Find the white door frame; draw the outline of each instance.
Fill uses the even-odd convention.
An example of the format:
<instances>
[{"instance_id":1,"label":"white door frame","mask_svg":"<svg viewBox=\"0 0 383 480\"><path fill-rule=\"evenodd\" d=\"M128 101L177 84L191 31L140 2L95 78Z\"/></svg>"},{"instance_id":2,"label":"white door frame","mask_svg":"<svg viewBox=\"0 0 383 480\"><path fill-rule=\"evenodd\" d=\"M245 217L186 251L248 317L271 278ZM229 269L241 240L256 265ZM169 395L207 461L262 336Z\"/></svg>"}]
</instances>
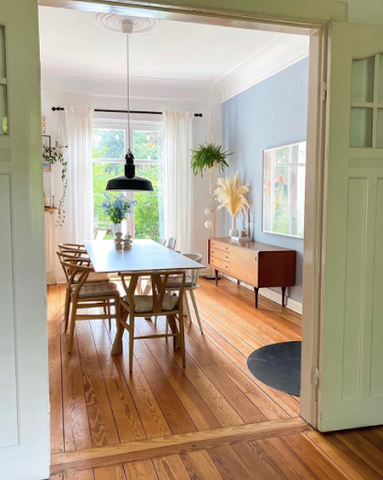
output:
<instances>
[{"instance_id":1,"label":"white door frame","mask_svg":"<svg viewBox=\"0 0 383 480\"><path fill-rule=\"evenodd\" d=\"M238 28L255 29L289 33L310 35L309 99L308 107L307 154L308 159L306 171L305 228L303 270L304 283L303 288L302 351L301 388L301 401L300 414L309 424L316 428L318 424L318 415L317 386L319 379L319 365L322 289L322 251L324 234L323 229L324 221L323 217L325 197L324 186L326 142L327 134L327 96L328 32L327 21L334 18L345 20L343 8L330 2L321 12L322 18L329 19L312 22L267 16L261 16L232 12L163 5L150 5L146 2L127 0L119 1L77 0L40 0L39 5L98 12L111 12L111 5L118 6L118 13L133 16L140 16L197 23L229 26Z\"/></svg>"}]
</instances>

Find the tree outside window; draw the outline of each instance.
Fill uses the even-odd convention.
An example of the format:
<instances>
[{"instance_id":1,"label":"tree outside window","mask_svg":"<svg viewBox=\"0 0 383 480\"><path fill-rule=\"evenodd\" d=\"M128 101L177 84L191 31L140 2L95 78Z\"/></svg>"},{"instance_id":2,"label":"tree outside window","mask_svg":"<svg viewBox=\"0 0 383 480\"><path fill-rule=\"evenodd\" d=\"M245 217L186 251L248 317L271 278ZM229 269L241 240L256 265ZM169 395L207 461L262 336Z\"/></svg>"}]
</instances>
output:
<instances>
[{"instance_id":1,"label":"tree outside window","mask_svg":"<svg viewBox=\"0 0 383 480\"><path fill-rule=\"evenodd\" d=\"M131 140L135 157L136 175L149 179L152 183L154 192L127 192L126 194L137 201L133 213L136 238L150 238L157 241L163 236L163 133L160 125L150 125L133 127ZM93 161L93 185L94 207L94 229L109 230L105 239L112 238L110 221L105 215L102 206L104 198L106 184L110 178L124 174L124 168L127 139L127 129L123 126L119 128L93 128L93 137L92 153Z\"/></svg>"}]
</instances>

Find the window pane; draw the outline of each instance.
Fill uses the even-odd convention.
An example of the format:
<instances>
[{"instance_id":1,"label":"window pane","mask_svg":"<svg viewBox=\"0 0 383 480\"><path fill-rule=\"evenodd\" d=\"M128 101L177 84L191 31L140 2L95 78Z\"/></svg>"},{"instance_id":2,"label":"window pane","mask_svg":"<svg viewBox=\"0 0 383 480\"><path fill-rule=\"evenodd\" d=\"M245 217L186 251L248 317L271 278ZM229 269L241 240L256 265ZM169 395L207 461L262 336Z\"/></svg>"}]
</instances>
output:
<instances>
[{"instance_id":1,"label":"window pane","mask_svg":"<svg viewBox=\"0 0 383 480\"><path fill-rule=\"evenodd\" d=\"M162 161L163 155L163 131L156 131L134 130L133 133L133 146L135 158L139 160L146 160L151 161L155 160Z\"/></svg>"},{"instance_id":2,"label":"window pane","mask_svg":"<svg viewBox=\"0 0 383 480\"><path fill-rule=\"evenodd\" d=\"M8 118L7 97L7 86L5 85L0 85L0 135L4 134L8 134Z\"/></svg>"},{"instance_id":3,"label":"window pane","mask_svg":"<svg viewBox=\"0 0 383 480\"><path fill-rule=\"evenodd\" d=\"M350 144L351 147L372 147L372 108L351 108L351 121Z\"/></svg>"},{"instance_id":4,"label":"window pane","mask_svg":"<svg viewBox=\"0 0 383 480\"><path fill-rule=\"evenodd\" d=\"M124 175L124 164L120 163L99 163L93 162L93 185L94 207L94 229L112 229L112 223L106 216L103 209L104 197L105 190L108 180L116 176ZM110 230L105 238L109 239L114 238Z\"/></svg>"},{"instance_id":5,"label":"window pane","mask_svg":"<svg viewBox=\"0 0 383 480\"><path fill-rule=\"evenodd\" d=\"M306 170L305 166L298 166L297 182L297 186L296 193L297 191L296 214L296 220L297 228L296 235L300 237L304 237L304 222L305 200L305 176Z\"/></svg>"},{"instance_id":6,"label":"window pane","mask_svg":"<svg viewBox=\"0 0 383 480\"><path fill-rule=\"evenodd\" d=\"M272 231L276 233L288 234L290 233L289 210L289 188L290 166L277 166L275 170L274 183L275 194L274 201L274 211Z\"/></svg>"},{"instance_id":7,"label":"window pane","mask_svg":"<svg viewBox=\"0 0 383 480\"><path fill-rule=\"evenodd\" d=\"M374 57L358 60L353 60L352 69L352 102L373 102L374 72Z\"/></svg>"},{"instance_id":8,"label":"window pane","mask_svg":"<svg viewBox=\"0 0 383 480\"><path fill-rule=\"evenodd\" d=\"M298 163L301 164L303 163L304 165L306 162L306 142L300 142L298 145Z\"/></svg>"},{"instance_id":9,"label":"window pane","mask_svg":"<svg viewBox=\"0 0 383 480\"><path fill-rule=\"evenodd\" d=\"M135 192L135 200L137 200L135 207L135 224L136 238L149 238L157 241L164 237L163 220L163 164L136 164L136 175L149 179L152 183L154 192Z\"/></svg>"},{"instance_id":10,"label":"window pane","mask_svg":"<svg viewBox=\"0 0 383 480\"><path fill-rule=\"evenodd\" d=\"M279 163L289 163L290 152L290 148L288 145L287 147L281 148L279 148L275 150L276 157L276 162Z\"/></svg>"},{"instance_id":11,"label":"window pane","mask_svg":"<svg viewBox=\"0 0 383 480\"><path fill-rule=\"evenodd\" d=\"M121 129L93 129L92 142L92 154L93 158L106 159L110 158L113 159L123 159L125 155L125 131Z\"/></svg>"}]
</instances>

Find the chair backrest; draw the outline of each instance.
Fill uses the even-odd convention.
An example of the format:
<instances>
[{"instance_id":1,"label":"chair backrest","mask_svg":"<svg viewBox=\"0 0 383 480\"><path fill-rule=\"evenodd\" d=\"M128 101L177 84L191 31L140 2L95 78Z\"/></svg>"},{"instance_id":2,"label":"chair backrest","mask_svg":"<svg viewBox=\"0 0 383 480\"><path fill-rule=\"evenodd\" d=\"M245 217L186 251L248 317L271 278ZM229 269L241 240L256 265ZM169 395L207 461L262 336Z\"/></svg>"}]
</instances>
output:
<instances>
[{"instance_id":1,"label":"chair backrest","mask_svg":"<svg viewBox=\"0 0 383 480\"><path fill-rule=\"evenodd\" d=\"M86 250L83 244L64 243L62 244L58 244L58 247L61 253L69 253L73 252L74 254L81 255L83 256L88 255Z\"/></svg>"},{"instance_id":2,"label":"chair backrest","mask_svg":"<svg viewBox=\"0 0 383 480\"><path fill-rule=\"evenodd\" d=\"M199 286L198 281L199 281L200 269L192 269L189 274L192 279L192 285L195 289ZM202 263L202 255L198 253L190 253L188 254L182 254L186 257L199 263Z\"/></svg>"},{"instance_id":3,"label":"chair backrest","mask_svg":"<svg viewBox=\"0 0 383 480\"><path fill-rule=\"evenodd\" d=\"M75 295L77 295L80 290L82 286L86 281L90 272L93 271L93 268L89 266L89 259L81 257L77 255L70 254L57 252L59 259L65 275L68 286L76 284Z\"/></svg>"},{"instance_id":4,"label":"chair backrest","mask_svg":"<svg viewBox=\"0 0 383 480\"><path fill-rule=\"evenodd\" d=\"M177 239L174 237L170 237L167 241L167 245L166 243L167 248L172 249L170 250L175 250Z\"/></svg>"},{"instance_id":5,"label":"chair backrest","mask_svg":"<svg viewBox=\"0 0 383 480\"><path fill-rule=\"evenodd\" d=\"M179 293L178 304L172 312L173 313L183 312L183 299L186 277L186 272L177 270L175 271L168 271L164 272L152 271L145 271L147 272L129 274L122 273L118 274L121 278L124 289L127 295L128 302L130 308L134 309L134 296L139 277L150 277L151 281L152 291L147 297L152 297L153 301L153 311L144 313L151 313L154 315L159 315L166 312L163 311L163 303L169 276L176 275L182 278L178 291ZM128 286L125 280L127 276L130 280Z\"/></svg>"}]
</instances>

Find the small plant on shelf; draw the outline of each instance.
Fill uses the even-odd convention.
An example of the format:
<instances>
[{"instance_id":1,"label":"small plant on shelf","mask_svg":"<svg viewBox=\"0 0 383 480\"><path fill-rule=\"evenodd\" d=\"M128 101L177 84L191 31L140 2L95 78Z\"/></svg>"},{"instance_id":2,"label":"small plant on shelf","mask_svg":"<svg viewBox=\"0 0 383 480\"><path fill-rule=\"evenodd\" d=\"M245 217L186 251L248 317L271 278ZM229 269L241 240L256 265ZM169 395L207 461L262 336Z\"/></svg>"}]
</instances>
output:
<instances>
[{"instance_id":1,"label":"small plant on shelf","mask_svg":"<svg viewBox=\"0 0 383 480\"><path fill-rule=\"evenodd\" d=\"M63 151L66 147L62 147L56 142L54 147L43 145L42 150L43 161L48 162L53 165L57 163L61 163L61 178L63 185L62 193L57 210L57 225L62 226L65 222L65 211L64 207L66 196L68 183L67 174L67 166L68 164L64 156Z\"/></svg>"},{"instance_id":2,"label":"small plant on shelf","mask_svg":"<svg viewBox=\"0 0 383 480\"><path fill-rule=\"evenodd\" d=\"M214 143L209 143L204 145L200 145L197 150L192 150L193 155L192 156L191 165L194 175L199 175L203 176L206 171L211 171L217 168L222 172L226 168L228 167L227 159L232 153L224 151L223 150L221 145L213 144Z\"/></svg>"}]
</instances>

